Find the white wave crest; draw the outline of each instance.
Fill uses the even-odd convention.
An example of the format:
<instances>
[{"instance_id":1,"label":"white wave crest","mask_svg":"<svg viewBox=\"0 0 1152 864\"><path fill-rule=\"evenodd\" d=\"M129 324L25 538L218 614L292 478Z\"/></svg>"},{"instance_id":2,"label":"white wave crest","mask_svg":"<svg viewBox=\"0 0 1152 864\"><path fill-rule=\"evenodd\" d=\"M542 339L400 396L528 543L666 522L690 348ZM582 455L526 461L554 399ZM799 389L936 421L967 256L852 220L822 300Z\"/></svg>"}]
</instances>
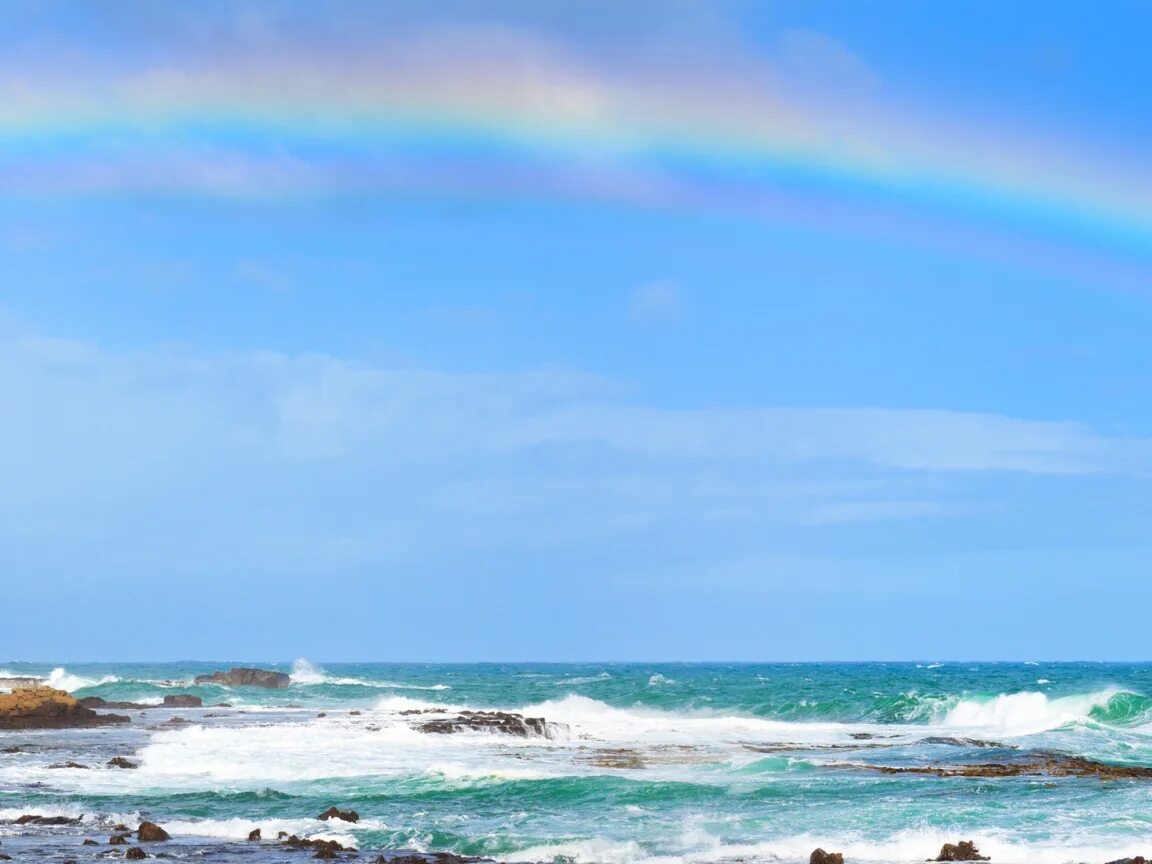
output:
<instances>
[{"instance_id":1,"label":"white wave crest","mask_svg":"<svg viewBox=\"0 0 1152 864\"><path fill-rule=\"evenodd\" d=\"M321 667L301 657L294 662L290 676L294 684L305 686L324 685L353 685L381 689L402 689L440 691L451 689L450 685L440 684L425 685L366 679L361 678L333 676Z\"/></svg>"},{"instance_id":2,"label":"white wave crest","mask_svg":"<svg viewBox=\"0 0 1152 864\"><path fill-rule=\"evenodd\" d=\"M611 679L613 677L608 671L603 671L594 676L587 676L573 677L554 682L554 686L561 686L585 684Z\"/></svg>"},{"instance_id":3,"label":"white wave crest","mask_svg":"<svg viewBox=\"0 0 1152 864\"><path fill-rule=\"evenodd\" d=\"M122 680L119 676L107 675L100 678L89 678L71 674L63 667L57 667L50 673L45 682L49 686L61 690L72 692L80 689L118 682Z\"/></svg>"},{"instance_id":4,"label":"white wave crest","mask_svg":"<svg viewBox=\"0 0 1152 864\"><path fill-rule=\"evenodd\" d=\"M1093 693L1052 698L1041 692L1023 692L1011 694L1002 694L990 699L964 699L951 708L938 724L945 727L982 730L1003 736L1016 736L1036 734L1087 719L1092 709L1106 706L1111 698L1121 691L1116 688Z\"/></svg>"}]
</instances>

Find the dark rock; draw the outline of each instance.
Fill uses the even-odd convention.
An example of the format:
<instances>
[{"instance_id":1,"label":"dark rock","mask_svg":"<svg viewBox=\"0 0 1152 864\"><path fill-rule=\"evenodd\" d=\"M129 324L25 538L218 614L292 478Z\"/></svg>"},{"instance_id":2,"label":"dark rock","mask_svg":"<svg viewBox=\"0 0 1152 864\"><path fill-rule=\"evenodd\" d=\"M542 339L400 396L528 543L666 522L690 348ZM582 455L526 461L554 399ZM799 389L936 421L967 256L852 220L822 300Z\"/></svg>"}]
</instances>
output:
<instances>
[{"instance_id":1,"label":"dark rock","mask_svg":"<svg viewBox=\"0 0 1152 864\"><path fill-rule=\"evenodd\" d=\"M216 684L231 687L252 686L277 689L287 688L291 682L290 676L286 673L243 667L235 667L227 672L218 671L208 675L198 675L194 680L194 684Z\"/></svg>"},{"instance_id":2,"label":"dark rock","mask_svg":"<svg viewBox=\"0 0 1152 864\"><path fill-rule=\"evenodd\" d=\"M998 762L952 765L889 766L854 764L850 766L855 770L869 770L887 774L916 774L943 777L988 777L997 778L1019 776L1064 777L1095 777L1102 780L1152 780L1152 766L1112 764L1051 751L1033 751L1028 753ZM849 767L826 762L828 767Z\"/></svg>"},{"instance_id":3,"label":"dark rock","mask_svg":"<svg viewBox=\"0 0 1152 864\"><path fill-rule=\"evenodd\" d=\"M511 713L496 711L463 711L454 717L437 718L418 724L415 728L419 731L427 733L448 734L469 731L480 731L497 732L522 737L536 736L551 738L555 730L563 724L548 724L544 718L533 718Z\"/></svg>"},{"instance_id":4,"label":"dark rock","mask_svg":"<svg viewBox=\"0 0 1152 864\"><path fill-rule=\"evenodd\" d=\"M88 846L98 846L99 844L98 842L90 838L86 838L81 845Z\"/></svg>"},{"instance_id":5,"label":"dark rock","mask_svg":"<svg viewBox=\"0 0 1152 864\"><path fill-rule=\"evenodd\" d=\"M8 694L0 694L0 729L27 729L88 727L130 722L129 718L121 715L99 714L82 704L66 692L48 687L40 686L14 690Z\"/></svg>"},{"instance_id":6,"label":"dark rock","mask_svg":"<svg viewBox=\"0 0 1152 864\"><path fill-rule=\"evenodd\" d=\"M75 818L60 816L49 817L32 814L25 814L14 820L14 824L19 825L25 825L30 824L34 825L51 826L73 825L77 824L82 820Z\"/></svg>"},{"instance_id":7,"label":"dark rock","mask_svg":"<svg viewBox=\"0 0 1152 864\"><path fill-rule=\"evenodd\" d=\"M203 703L201 697L189 694L177 694L173 695L166 695L163 700L164 707L202 707Z\"/></svg>"},{"instance_id":8,"label":"dark rock","mask_svg":"<svg viewBox=\"0 0 1152 864\"><path fill-rule=\"evenodd\" d=\"M295 834L281 841L286 846L296 849L303 849L310 848L316 850L317 855L313 857L335 858L335 852L356 852L355 848L342 846L338 841L318 839L301 839Z\"/></svg>"},{"instance_id":9,"label":"dark rock","mask_svg":"<svg viewBox=\"0 0 1152 864\"><path fill-rule=\"evenodd\" d=\"M355 823L359 821L359 814L354 810L340 810L334 806L317 817L320 820L325 820L338 819L346 822Z\"/></svg>"},{"instance_id":10,"label":"dark rock","mask_svg":"<svg viewBox=\"0 0 1152 864\"><path fill-rule=\"evenodd\" d=\"M1016 748L999 742L961 737L941 736L931 736L923 739L918 743L929 744L934 744L963 747L1009 749L1016 749Z\"/></svg>"},{"instance_id":11,"label":"dark rock","mask_svg":"<svg viewBox=\"0 0 1152 864\"><path fill-rule=\"evenodd\" d=\"M139 842L161 842L169 840L171 836L162 828L153 822L145 821L139 824L137 831L137 835Z\"/></svg>"},{"instance_id":12,"label":"dark rock","mask_svg":"<svg viewBox=\"0 0 1152 864\"><path fill-rule=\"evenodd\" d=\"M277 839L283 840L289 836L287 832L283 831L279 831L277 835Z\"/></svg>"},{"instance_id":13,"label":"dark rock","mask_svg":"<svg viewBox=\"0 0 1152 864\"><path fill-rule=\"evenodd\" d=\"M6 861L10 861L12 860L11 856L6 855L8 854L0 853L0 860Z\"/></svg>"},{"instance_id":14,"label":"dark rock","mask_svg":"<svg viewBox=\"0 0 1152 864\"><path fill-rule=\"evenodd\" d=\"M987 861L991 859L987 856L981 856L972 841L961 841L956 844L947 843L943 845L938 856L934 860L940 862L967 861Z\"/></svg>"},{"instance_id":15,"label":"dark rock","mask_svg":"<svg viewBox=\"0 0 1152 864\"><path fill-rule=\"evenodd\" d=\"M121 756L116 756L107 763L107 767L125 769L135 769L139 767L138 763L132 762L126 758Z\"/></svg>"},{"instance_id":16,"label":"dark rock","mask_svg":"<svg viewBox=\"0 0 1152 864\"><path fill-rule=\"evenodd\" d=\"M112 831L119 833L128 833L132 830L128 826L121 823L113 826Z\"/></svg>"},{"instance_id":17,"label":"dark rock","mask_svg":"<svg viewBox=\"0 0 1152 864\"><path fill-rule=\"evenodd\" d=\"M125 858L129 860L142 860L147 858L146 853L140 847L132 847L126 851Z\"/></svg>"},{"instance_id":18,"label":"dark rock","mask_svg":"<svg viewBox=\"0 0 1152 864\"><path fill-rule=\"evenodd\" d=\"M123 710L142 710L155 707L157 706L127 701L109 701L99 697L91 696L93 697L85 697L79 700L80 705L89 708L97 708Z\"/></svg>"},{"instance_id":19,"label":"dark rock","mask_svg":"<svg viewBox=\"0 0 1152 864\"><path fill-rule=\"evenodd\" d=\"M109 845L126 845L130 842L127 835L121 834L113 834L109 840Z\"/></svg>"},{"instance_id":20,"label":"dark rock","mask_svg":"<svg viewBox=\"0 0 1152 864\"><path fill-rule=\"evenodd\" d=\"M349 713L350 716L360 716L362 712L358 710L350 710Z\"/></svg>"},{"instance_id":21,"label":"dark rock","mask_svg":"<svg viewBox=\"0 0 1152 864\"><path fill-rule=\"evenodd\" d=\"M1144 856L1134 856L1136 857L1129 858L1117 859L1116 861L1108 862L1108 864L1147 864L1146 860Z\"/></svg>"},{"instance_id":22,"label":"dark rock","mask_svg":"<svg viewBox=\"0 0 1152 864\"><path fill-rule=\"evenodd\" d=\"M320 712L315 716L319 719L320 718L324 718L327 716L326 712Z\"/></svg>"},{"instance_id":23,"label":"dark rock","mask_svg":"<svg viewBox=\"0 0 1152 864\"><path fill-rule=\"evenodd\" d=\"M844 864L843 853L833 853L827 852L821 848L817 848L810 854L810 864Z\"/></svg>"},{"instance_id":24,"label":"dark rock","mask_svg":"<svg viewBox=\"0 0 1152 864\"><path fill-rule=\"evenodd\" d=\"M260 828L256 828L251 831L248 835L248 841L258 841L262 839L261 830Z\"/></svg>"},{"instance_id":25,"label":"dark rock","mask_svg":"<svg viewBox=\"0 0 1152 864\"><path fill-rule=\"evenodd\" d=\"M57 763L47 766L51 769L89 769L89 766L72 761L69 761L64 763Z\"/></svg>"},{"instance_id":26,"label":"dark rock","mask_svg":"<svg viewBox=\"0 0 1152 864\"><path fill-rule=\"evenodd\" d=\"M180 716L174 716L165 721L165 725L179 726L190 725L191 722Z\"/></svg>"}]
</instances>

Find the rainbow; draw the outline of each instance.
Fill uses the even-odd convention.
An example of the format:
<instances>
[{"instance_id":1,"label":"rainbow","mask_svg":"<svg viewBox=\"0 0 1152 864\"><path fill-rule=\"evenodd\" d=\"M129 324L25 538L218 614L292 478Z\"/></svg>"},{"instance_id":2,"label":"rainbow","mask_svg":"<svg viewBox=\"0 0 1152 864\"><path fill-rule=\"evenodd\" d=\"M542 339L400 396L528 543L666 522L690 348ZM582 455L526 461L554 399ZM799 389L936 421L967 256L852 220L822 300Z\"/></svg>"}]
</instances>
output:
<instances>
[{"instance_id":1,"label":"rainbow","mask_svg":"<svg viewBox=\"0 0 1152 864\"><path fill-rule=\"evenodd\" d=\"M891 219L904 231L979 232L997 242L1005 236L1099 250L1147 265L1152 262L1152 176L1137 167L1114 165L1090 154L1060 151L1049 141L1011 140L999 130L951 129L945 123L809 106L783 97L772 99L726 82L647 82L540 67L529 73L496 63L456 69L433 63L364 69L334 61L293 66L234 62L221 68L157 71L91 80L15 85L0 94L0 182L23 194L161 190L198 194L275 196L377 194L398 188L609 199L647 206L711 207L866 224Z\"/></svg>"}]
</instances>

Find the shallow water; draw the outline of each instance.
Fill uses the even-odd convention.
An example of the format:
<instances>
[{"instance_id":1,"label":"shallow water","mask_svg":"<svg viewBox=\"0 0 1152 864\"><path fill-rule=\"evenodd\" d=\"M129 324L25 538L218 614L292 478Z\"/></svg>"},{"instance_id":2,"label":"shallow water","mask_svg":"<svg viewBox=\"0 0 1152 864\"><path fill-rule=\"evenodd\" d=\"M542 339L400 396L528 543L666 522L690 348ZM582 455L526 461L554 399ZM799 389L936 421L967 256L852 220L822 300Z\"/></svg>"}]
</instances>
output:
<instances>
[{"instance_id":1,"label":"shallow water","mask_svg":"<svg viewBox=\"0 0 1152 864\"><path fill-rule=\"evenodd\" d=\"M18 746L22 752L0 754L0 820L28 813L86 816L81 827L33 831L0 824L0 840L8 853L26 843L56 843L76 857L81 836L105 837L107 826L148 816L174 834L171 852L233 856L286 855L241 843L252 828L337 838L366 850L407 848L488 856L507 861L621 862L804 861L815 846L838 850L855 860L912 862L933 856L943 842L970 838L997 862L1105 861L1147 851L1152 825L1152 781L1102 781L1093 777L952 778L879 774L863 766L948 765L1001 760L1038 748L1128 764L1152 765L1152 665L1078 664L490 665L262 664L292 672L293 685L284 691L189 685L193 676L231 664L7 665L0 675L42 675L76 694L149 703L183 691L232 708L151 709L122 729L0 733L0 748ZM548 740L476 733L430 735L411 728L420 718L399 712L436 706L506 709L567 725ZM332 804L360 811L359 824L321 823L315 816ZM103 768L113 754L140 761L137 771ZM68 759L93 766L90 770L48 768ZM164 725L175 714L192 722L185 727Z\"/></svg>"}]
</instances>

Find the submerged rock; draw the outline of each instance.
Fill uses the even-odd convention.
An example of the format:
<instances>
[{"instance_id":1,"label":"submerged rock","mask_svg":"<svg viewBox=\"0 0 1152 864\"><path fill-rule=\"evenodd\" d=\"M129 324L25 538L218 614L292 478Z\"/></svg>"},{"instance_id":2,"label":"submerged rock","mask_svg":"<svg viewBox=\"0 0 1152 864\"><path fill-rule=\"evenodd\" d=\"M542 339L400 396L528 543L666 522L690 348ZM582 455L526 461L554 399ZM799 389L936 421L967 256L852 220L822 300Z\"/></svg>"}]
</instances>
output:
<instances>
[{"instance_id":1,"label":"submerged rock","mask_svg":"<svg viewBox=\"0 0 1152 864\"><path fill-rule=\"evenodd\" d=\"M130 842L127 835L119 834L114 834L109 838L108 845L128 845Z\"/></svg>"},{"instance_id":2,"label":"submerged rock","mask_svg":"<svg viewBox=\"0 0 1152 864\"><path fill-rule=\"evenodd\" d=\"M358 822L360 818L356 810L340 810L334 806L317 817L320 820L325 820L338 819L347 822L354 823Z\"/></svg>"},{"instance_id":3,"label":"submerged rock","mask_svg":"<svg viewBox=\"0 0 1152 864\"><path fill-rule=\"evenodd\" d=\"M938 855L934 860L938 862L971 861L987 861L991 859L987 856L981 856L972 841L961 841L956 844L947 843L943 845Z\"/></svg>"},{"instance_id":4,"label":"submerged rock","mask_svg":"<svg viewBox=\"0 0 1152 864\"><path fill-rule=\"evenodd\" d=\"M48 766L49 769L89 769L89 766L72 761L69 761L64 763L55 763Z\"/></svg>"},{"instance_id":5,"label":"submerged rock","mask_svg":"<svg viewBox=\"0 0 1152 864\"><path fill-rule=\"evenodd\" d=\"M290 686L291 678L287 673L244 667L235 667L227 672L218 671L208 675L198 675L194 680L194 684L217 684L230 687L252 686L276 689L282 689Z\"/></svg>"},{"instance_id":6,"label":"submerged rock","mask_svg":"<svg viewBox=\"0 0 1152 864\"><path fill-rule=\"evenodd\" d=\"M99 844L98 842L90 838L86 838L80 845L87 846L98 846Z\"/></svg>"},{"instance_id":7,"label":"submerged rock","mask_svg":"<svg viewBox=\"0 0 1152 864\"><path fill-rule=\"evenodd\" d=\"M821 848L817 848L810 854L810 864L844 864L843 853L833 853L827 852Z\"/></svg>"},{"instance_id":8,"label":"submerged rock","mask_svg":"<svg viewBox=\"0 0 1152 864\"><path fill-rule=\"evenodd\" d=\"M99 714L84 705L64 691L44 686L16 689L8 694L0 694L0 729L29 729L83 727L107 725L130 722L127 716L108 714Z\"/></svg>"},{"instance_id":9,"label":"submerged rock","mask_svg":"<svg viewBox=\"0 0 1152 864\"><path fill-rule=\"evenodd\" d=\"M482 731L495 732L521 737L537 736L551 738L556 729L563 724L550 724L543 718L524 717L523 715L498 711L463 711L453 717L436 718L424 721L415 727L418 731L437 734L448 734L469 731Z\"/></svg>"},{"instance_id":10,"label":"submerged rock","mask_svg":"<svg viewBox=\"0 0 1152 864\"><path fill-rule=\"evenodd\" d=\"M170 835L162 828L153 822L147 821L143 821L139 826L137 830L137 837L140 842L162 842L170 839Z\"/></svg>"}]
</instances>

